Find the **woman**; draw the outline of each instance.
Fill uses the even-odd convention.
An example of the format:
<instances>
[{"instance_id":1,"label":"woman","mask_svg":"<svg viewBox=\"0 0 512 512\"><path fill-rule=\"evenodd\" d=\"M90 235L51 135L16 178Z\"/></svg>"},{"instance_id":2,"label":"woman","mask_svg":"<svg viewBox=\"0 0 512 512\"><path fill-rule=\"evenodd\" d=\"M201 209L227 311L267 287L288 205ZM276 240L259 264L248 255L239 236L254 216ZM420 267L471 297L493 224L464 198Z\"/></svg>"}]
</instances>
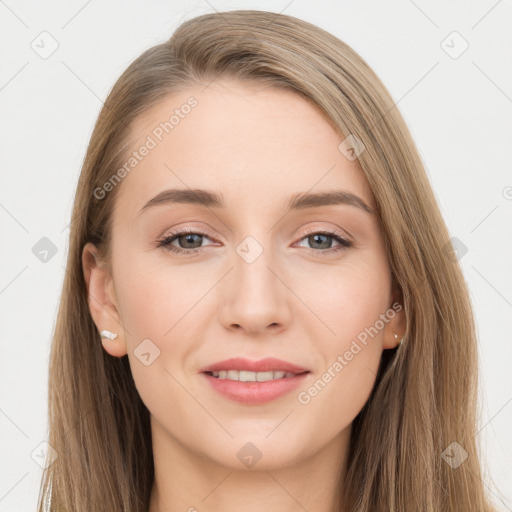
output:
<instances>
[{"instance_id":1,"label":"woman","mask_svg":"<svg viewBox=\"0 0 512 512\"><path fill-rule=\"evenodd\" d=\"M373 511L492 511L485 495L476 440L477 345L470 299L445 226L412 138L389 93L362 58L343 42L315 26L292 17L259 11L231 11L200 16L182 24L168 41L146 51L128 67L109 94L91 137L76 194L71 227L68 266L51 353L49 443L58 455L48 466L40 496L51 501L51 510L82 511L244 510Z\"/></svg>"}]
</instances>

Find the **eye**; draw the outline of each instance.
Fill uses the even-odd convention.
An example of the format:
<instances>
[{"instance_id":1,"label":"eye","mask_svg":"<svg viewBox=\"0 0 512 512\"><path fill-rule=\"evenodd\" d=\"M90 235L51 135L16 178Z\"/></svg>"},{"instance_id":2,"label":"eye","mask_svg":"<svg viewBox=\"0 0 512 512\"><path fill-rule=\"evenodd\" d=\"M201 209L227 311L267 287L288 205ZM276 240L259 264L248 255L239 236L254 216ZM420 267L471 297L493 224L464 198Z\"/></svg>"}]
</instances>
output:
<instances>
[{"instance_id":1,"label":"eye","mask_svg":"<svg viewBox=\"0 0 512 512\"><path fill-rule=\"evenodd\" d=\"M172 232L165 237L158 241L158 247L164 247L171 252L177 254L191 255L201 252L203 239L212 240L207 234L199 231L193 231L190 227L183 230ZM353 244L335 231L326 230L326 231L311 229L306 231L308 235L300 239L300 242L305 241L310 244L309 250L317 254L325 255L348 249ZM332 239L339 245L332 247ZM179 246L173 245L176 241Z\"/></svg>"},{"instance_id":2,"label":"eye","mask_svg":"<svg viewBox=\"0 0 512 512\"><path fill-rule=\"evenodd\" d=\"M348 249L353 244L348 240L335 231L321 231L314 229L307 230L310 234L300 240L300 242L305 241L310 244L310 248L316 253L325 254L329 254ZM332 247L332 239L339 243L336 247Z\"/></svg>"},{"instance_id":3,"label":"eye","mask_svg":"<svg viewBox=\"0 0 512 512\"><path fill-rule=\"evenodd\" d=\"M204 238L209 239L209 238L205 233L195 232L190 229L182 229L184 230L173 232L171 233L159 241L158 246L163 247L170 251L178 254L180 253L193 254L199 252L198 249L201 248L202 242ZM179 246L172 245L176 240Z\"/></svg>"}]
</instances>

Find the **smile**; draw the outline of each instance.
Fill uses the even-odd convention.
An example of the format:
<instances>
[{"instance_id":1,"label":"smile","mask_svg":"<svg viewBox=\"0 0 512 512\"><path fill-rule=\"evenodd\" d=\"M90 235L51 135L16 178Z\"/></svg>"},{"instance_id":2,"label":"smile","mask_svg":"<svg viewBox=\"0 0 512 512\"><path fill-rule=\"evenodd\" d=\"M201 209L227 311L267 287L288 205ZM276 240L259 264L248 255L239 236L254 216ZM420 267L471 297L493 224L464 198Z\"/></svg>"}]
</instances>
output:
<instances>
[{"instance_id":1,"label":"smile","mask_svg":"<svg viewBox=\"0 0 512 512\"><path fill-rule=\"evenodd\" d=\"M243 370L223 370L219 371L207 372L216 378L245 382L264 382L277 379L294 377L296 374L291 372L279 371L256 372Z\"/></svg>"},{"instance_id":2,"label":"smile","mask_svg":"<svg viewBox=\"0 0 512 512\"><path fill-rule=\"evenodd\" d=\"M272 401L289 393L301 385L308 376L313 374L308 371L297 374L280 371L266 372L256 372L232 370L202 372L202 375L206 380L212 389L224 397L237 402L248 405L254 405L263 404Z\"/></svg>"}]
</instances>

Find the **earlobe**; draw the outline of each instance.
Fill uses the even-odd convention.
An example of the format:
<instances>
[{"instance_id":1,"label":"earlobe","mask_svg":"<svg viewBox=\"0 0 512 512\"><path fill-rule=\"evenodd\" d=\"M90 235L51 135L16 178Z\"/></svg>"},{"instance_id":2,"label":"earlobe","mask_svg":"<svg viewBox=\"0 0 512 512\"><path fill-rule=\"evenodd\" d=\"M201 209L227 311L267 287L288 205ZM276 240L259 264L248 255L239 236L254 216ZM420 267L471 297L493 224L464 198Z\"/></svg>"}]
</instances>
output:
<instances>
[{"instance_id":1,"label":"earlobe","mask_svg":"<svg viewBox=\"0 0 512 512\"><path fill-rule=\"evenodd\" d=\"M405 332L405 328L401 328L400 326L402 322L399 321L397 322L390 321L389 324L391 325L387 325L384 332L383 341L383 349L390 349L398 347L402 342ZM392 320L396 320L397 316Z\"/></svg>"},{"instance_id":2,"label":"earlobe","mask_svg":"<svg viewBox=\"0 0 512 512\"><path fill-rule=\"evenodd\" d=\"M107 330L102 330L100 334L102 338L106 338L110 340L114 340L116 339L118 335L117 334Z\"/></svg>"},{"instance_id":3,"label":"earlobe","mask_svg":"<svg viewBox=\"0 0 512 512\"><path fill-rule=\"evenodd\" d=\"M383 338L383 349L390 349L398 347L401 343L405 334L407 326L406 316L402 293L399 287L395 284L392 288L390 296L390 304L385 316L389 319L384 329Z\"/></svg>"},{"instance_id":4,"label":"earlobe","mask_svg":"<svg viewBox=\"0 0 512 512\"><path fill-rule=\"evenodd\" d=\"M386 349L397 348L401 343L406 331L406 316L403 304L395 300L390 307L387 315L389 319L385 327L383 339L383 348ZM392 315L389 313L392 312Z\"/></svg>"},{"instance_id":5,"label":"earlobe","mask_svg":"<svg viewBox=\"0 0 512 512\"><path fill-rule=\"evenodd\" d=\"M84 247L82 254L82 263L88 298L88 304L90 313L99 333L98 340L102 342L104 348L111 356L120 357L127 354L124 332L113 288L113 283L111 273L107 267L100 260L97 247L91 243L87 243ZM101 334L104 331L112 333L116 333L116 336L105 336Z\"/></svg>"}]
</instances>

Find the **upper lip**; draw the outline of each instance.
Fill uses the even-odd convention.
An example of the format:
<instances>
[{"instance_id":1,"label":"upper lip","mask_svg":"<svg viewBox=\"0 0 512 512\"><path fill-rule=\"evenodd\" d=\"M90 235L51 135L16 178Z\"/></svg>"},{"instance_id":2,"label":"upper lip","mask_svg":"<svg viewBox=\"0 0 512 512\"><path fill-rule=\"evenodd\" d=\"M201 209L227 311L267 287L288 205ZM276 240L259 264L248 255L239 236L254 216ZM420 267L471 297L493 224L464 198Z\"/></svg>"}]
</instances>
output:
<instances>
[{"instance_id":1,"label":"upper lip","mask_svg":"<svg viewBox=\"0 0 512 512\"><path fill-rule=\"evenodd\" d=\"M266 358L258 361L254 361L243 358L237 357L218 362L207 366L201 369L200 372L209 372L225 370L242 370L256 372L283 371L296 374L310 371L286 361L275 358Z\"/></svg>"}]
</instances>

